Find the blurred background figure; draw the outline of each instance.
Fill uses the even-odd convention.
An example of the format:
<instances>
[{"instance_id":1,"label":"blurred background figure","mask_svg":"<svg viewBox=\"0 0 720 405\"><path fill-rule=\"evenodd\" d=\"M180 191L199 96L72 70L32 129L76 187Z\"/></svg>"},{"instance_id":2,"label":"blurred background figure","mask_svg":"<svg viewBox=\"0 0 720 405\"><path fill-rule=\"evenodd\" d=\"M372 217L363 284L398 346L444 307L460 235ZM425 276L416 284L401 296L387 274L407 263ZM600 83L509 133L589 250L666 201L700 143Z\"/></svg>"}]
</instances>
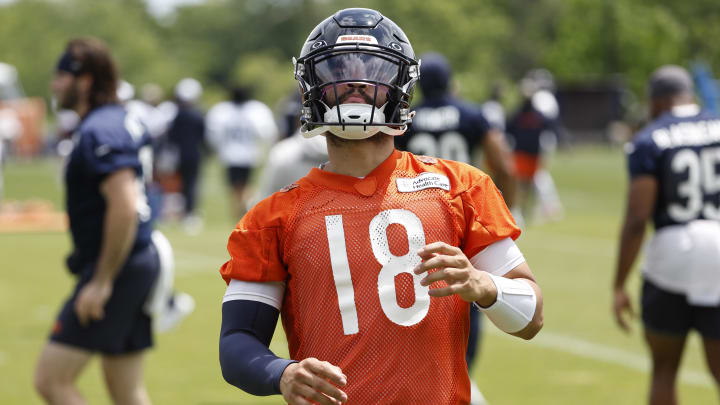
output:
<instances>
[{"instance_id":1,"label":"blurred background figure","mask_svg":"<svg viewBox=\"0 0 720 405\"><path fill-rule=\"evenodd\" d=\"M176 111L169 117L162 117L156 106L160 103L162 95L162 90L155 84L150 83L143 86L142 95L141 99L136 97L137 93L135 87L130 83L122 79L118 87L118 97L121 103L125 105L126 110L139 118L145 126L153 140L164 134L175 115ZM146 100L147 88L151 88L150 93Z\"/></svg>"},{"instance_id":2,"label":"blurred background figure","mask_svg":"<svg viewBox=\"0 0 720 405\"><path fill-rule=\"evenodd\" d=\"M209 110L207 116L207 140L216 152L220 163L225 167L227 179L231 189L231 208L233 220L238 221L247 210L247 200L249 196L246 190L252 171L262 163L266 147L278 137L278 130L271 110L261 102L250 98L249 89L239 86L235 86L230 89L230 100L218 103Z\"/></svg>"},{"instance_id":3,"label":"blurred background figure","mask_svg":"<svg viewBox=\"0 0 720 405\"><path fill-rule=\"evenodd\" d=\"M3 192L3 169L7 148L12 140L17 139L22 133L22 124L16 112L9 108L4 108L0 102L0 204L2 202ZM18 98L21 96L20 90L16 80L17 74L15 68L7 64L0 63L0 101Z\"/></svg>"},{"instance_id":4,"label":"blurred background figure","mask_svg":"<svg viewBox=\"0 0 720 405\"><path fill-rule=\"evenodd\" d=\"M73 148L65 166L66 205L73 249L66 261L68 269L75 277L75 288L61 307L38 361L35 376L35 387L44 400L51 404L83 404L85 400L77 388L77 379L94 355L101 356L106 386L113 402L140 405L151 403L143 381L144 352L153 346L151 318L144 310L144 304L159 274L159 257L151 238L152 218L143 187L143 177L150 174L150 139L140 122L128 115L117 99L117 68L105 44L94 38L77 38L69 41L59 60L51 87L57 99L58 108L74 110L82 120L73 136Z\"/></svg>"},{"instance_id":5,"label":"blurred background figure","mask_svg":"<svg viewBox=\"0 0 720 405\"><path fill-rule=\"evenodd\" d=\"M160 273L150 294L145 304L145 311L152 316L153 330L160 333L170 331L179 325L182 320L194 311L195 301L189 294L174 290L175 270L174 252L171 243L160 230L154 229L151 235L152 241L158 253L160 265ZM128 116L139 119L152 138L154 134L148 130L148 125L155 125L159 122L157 109L145 101L133 99L135 95L134 86L122 79L118 85L117 93L119 101L125 106ZM153 168L154 160L150 157L145 156L147 174L144 179L148 203L151 209L151 220L154 222L160 219L162 207L162 189L153 179ZM155 133L155 137L162 134ZM156 132L159 127L155 127Z\"/></svg>"},{"instance_id":6,"label":"blurred background figure","mask_svg":"<svg viewBox=\"0 0 720 405\"><path fill-rule=\"evenodd\" d=\"M720 389L720 222L720 189L717 185L717 168L720 161L720 116L696 104L692 79L684 68L674 65L665 65L654 71L649 80L650 110L651 122L635 135L626 148L630 181L624 220L620 237L614 284L614 315L619 326L626 331L630 331L626 315L634 315L625 285L642 245L648 222L652 221L655 231L647 250L642 272L642 317L646 342L650 349L652 362L652 379L649 398L650 405L677 405L676 380L688 333L694 329L702 336L706 361L716 387Z\"/></svg>"},{"instance_id":7,"label":"blurred background figure","mask_svg":"<svg viewBox=\"0 0 720 405\"><path fill-rule=\"evenodd\" d=\"M420 57L421 63L420 86L423 97L422 103L412 107L416 112L412 124L404 135L395 138L397 149L407 150L415 154L431 156L458 161L480 167L484 160L487 170L503 193L507 205L512 207L516 184L512 172L512 163L510 151L503 133L488 122L479 106L454 97L451 92L451 68L445 57L438 53L426 53ZM467 364L471 368L478 354L482 327L481 316L478 310L471 306L469 341L467 355ZM485 399L475 383L471 381L473 405L486 404Z\"/></svg>"},{"instance_id":8,"label":"blurred background figure","mask_svg":"<svg viewBox=\"0 0 720 405\"><path fill-rule=\"evenodd\" d=\"M9 142L20 136L22 129L21 123L14 112L8 109L0 109L0 204L1 206L3 195L3 171L7 147Z\"/></svg>"},{"instance_id":9,"label":"blurred background figure","mask_svg":"<svg viewBox=\"0 0 720 405\"><path fill-rule=\"evenodd\" d=\"M516 209L512 213L524 223L529 223L533 220L556 220L563 217L563 209L553 179L546 168L548 159L556 149L559 142L564 140L564 132L559 120L559 107L553 92L555 88L554 78L550 72L544 69L535 69L526 73L520 83L523 101L519 109L507 122L507 132L514 150L515 173L518 179L518 194Z\"/></svg>"},{"instance_id":10,"label":"blurred background figure","mask_svg":"<svg viewBox=\"0 0 720 405\"><path fill-rule=\"evenodd\" d=\"M278 125L279 140L290 137L297 133L300 123L300 117L299 115L302 108L300 92L298 91L293 91L290 95L280 101L274 109L279 112L277 121Z\"/></svg>"},{"instance_id":11,"label":"blurred background figure","mask_svg":"<svg viewBox=\"0 0 720 405\"><path fill-rule=\"evenodd\" d=\"M720 86L714 77L710 66L706 63L697 61L692 64L692 73L698 96L702 104L704 109L720 114Z\"/></svg>"},{"instance_id":12,"label":"blurred background figure","mask_svg":"<svg viewBox=\"0 0 720 405\"><path fill-rule=\"evenodd\" d=\"M45 111L46 107L43 99L39 97L27 97L19 78L18 72L15 66L0 61L0 145L4 142L6 147L11 146L14 154L25 158L31 158L44 150L44 141Z\"/></svg>"},{"instance_id":13,"label":"blurred background figure","mask_svg":"<svg viewBox=\"0 0 720 405\"><path fill-rule=\"evenodd\" d=\"M491 126L479 106L455 97L451 90L451 68L445 57L438 53L426 53L420 57L421 61L420 87L423 97L422 103L412 107L416 112L412 124L404 135L395 138L397 148L421 155L425 155L458 161L480 167L484 165L503 194L508 207L513 207L516 186L512 166L512 157L504 135L498 128Z\"/></svg>"},{"instance_id":14,"label":"blurred background figure","mask_svg":"<svg viewBox=\"0 0 720 405\"><path fill-rule=\"evenodd\" d=\"M501 131L505 131L506 125L506 116L505 109L502 103L503 95L503 89L501 83L495 83L492 87L489 98L481 105L482 113L491 125Z\"/></svg>"},{"instance_id":15,"label":"blurred background figure","mask_svg":"<svg viewBox=\"0 0 720 405\"><path fill-rule=\"evenodd\" d=\"M290 136L276 143L270 150L265 164L259 178L257 190L248 205L255 205L261 200L284 187L290 185L308 173L311 168L320 166L328 161L328 156L326 138L321 136L306 138L299 132L301 107L299 93L295 92L292 96L284 100L286 107L283 112L282 121L286 125L285 129L291 132Z\"/></svg>"},{"instance_id":16,"label":"blurred background figure","mask_svg":"<svg viewBox=\"0 0 720 405\"><path fill-rule=\"evenodd\" d=\"M175 99L177 107L177 112L168 129L167 138L169 146L177 151L177 170L181 184L181 193L183 197L183 226L188 233L195 234L201 230L203 225L202 220L196 211L198 194L197 186L205 149L205 121L202 113L196 105L202 93L202 86L198 81L192 78L183 78L175 87Z\"/></svg>"},{"instance_id":17,"label":"blurred background figure","mask_svg":"<svg viewBox=\"0 0 720 405\"><path fill-rule=\"evenodd\" d=\"M154 221L163 218L163 190L161 185L157 180L156 171L156 158L158 155L158 146L161 140L165 138L167 129L171 121L172 117L164 117L156 106L142 99L135 98L136 93L133 85L125 80L121 80L118 86L118 99L124 106L129 115L136 117L140 120L151 137L153 156L153 160L152 171L147 178L146 191L149 204L152 210ZM162 96L161 89L159 95Z\"/></svg>"},{"instance_id":18,"label":"blurred background figure","mask_svg":"<svg viewBox=\"0 0 720 405\"><path fill-rule=\"evenodd\" d=\"M141 105L141 108L147 110L144 119L154 143L155 149L160 141L166 138L168 129L178 111L178 107L175 102L168 100L164 100L164 91L157 83L146 83L140 88L140 97L129 101L133 105Z\"/></svg>"}]
</instances>

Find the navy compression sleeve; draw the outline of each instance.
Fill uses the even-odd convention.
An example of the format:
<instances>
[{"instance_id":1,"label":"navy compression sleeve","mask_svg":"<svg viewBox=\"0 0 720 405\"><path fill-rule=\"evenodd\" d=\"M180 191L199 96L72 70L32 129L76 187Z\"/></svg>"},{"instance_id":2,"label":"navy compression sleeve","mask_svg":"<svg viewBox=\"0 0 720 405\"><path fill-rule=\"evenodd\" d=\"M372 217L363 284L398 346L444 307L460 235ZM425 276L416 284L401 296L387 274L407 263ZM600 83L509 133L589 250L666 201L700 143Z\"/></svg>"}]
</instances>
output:
<instances>
[{"instance_id":1,"label":"navy compression sleeve","mask_svg":"<svg viewBox=\"0 0 720 405\"><path fill-rule=\"evenodd\" d=\"M235 300L223 303L222 310L222 322L219 349L221 367L224 379L229 383L253 395L269 395L280 394L279 384L282 374L286 367L295 361L280 358L274 355L268 348L275 329L279 314L277 309L269 305L255 301L241 300Z\"/></svg>"}]
</instances>

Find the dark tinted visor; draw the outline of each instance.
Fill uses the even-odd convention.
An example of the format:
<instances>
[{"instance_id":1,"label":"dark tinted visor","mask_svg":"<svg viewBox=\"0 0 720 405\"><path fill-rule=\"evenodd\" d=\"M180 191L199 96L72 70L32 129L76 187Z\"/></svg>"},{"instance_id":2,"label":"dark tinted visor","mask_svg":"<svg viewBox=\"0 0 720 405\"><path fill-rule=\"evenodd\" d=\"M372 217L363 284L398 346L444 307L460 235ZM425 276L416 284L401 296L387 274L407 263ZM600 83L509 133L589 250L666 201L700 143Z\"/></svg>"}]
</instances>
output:
<instances>
[{"instance_id":1,"label":"dark tinted visor","mask_svg":"<svg viewBox=\"0 0 720 405\"><path fill-rule=\"evenodd\" d=\"M315 63L315 73L317 78L320 83L327 83L348 80L358 80L394 84L399 72L399 64L372 54L357 52L336 54Z\"/></svg>"}]
</instances>

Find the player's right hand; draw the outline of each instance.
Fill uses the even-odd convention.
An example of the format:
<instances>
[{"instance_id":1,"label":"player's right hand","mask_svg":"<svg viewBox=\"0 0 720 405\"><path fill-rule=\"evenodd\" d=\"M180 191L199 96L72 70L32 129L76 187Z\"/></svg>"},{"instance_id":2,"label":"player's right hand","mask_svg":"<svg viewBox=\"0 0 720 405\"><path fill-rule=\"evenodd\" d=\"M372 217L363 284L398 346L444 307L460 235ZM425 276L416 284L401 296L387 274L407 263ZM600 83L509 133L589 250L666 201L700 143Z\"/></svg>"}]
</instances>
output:
<instances>
[{"instance_id":1,"label":"player's right hand","mask_svg":"<svg viewBox=\"0 0 720 405\"><path fill-rule=\"evenodd\" d=\"M628 323L623 316L623 312L627 312L630 318L634 318L634 313L630 299L626 292L623 288L616 288L614 292L614 313L616 321L621 329L626 332L630 332L630 328Z\"/></svg>"},{"instance_id":2,"label":"player's right hand","mask_svg":"<svg viewBox=\"0 0 720 405\"><path fill-rule=\"evenodd\" d=\"M339 367L335 366L328 362L312 358L308 358L296 363L290 364L283 372L280 382L280 390L285 400L290 405L308 405L312 404L333 405L345 403L348 399L346 394L337 387L344 387L347 383L347 378Z\"/></svg>"},{"instance_id":3,"label":"player's right hand","mask_svg":"<svg viewBox=\"0 0 720 405\"><path fill-rule=\"evenodd\" d=\"M98 321L104 319L104 307L112 294L113 286L112 282L103 282L92 280L81 288L75 300L74 307L79 323L83 326L87 326L92 321Z\"/></svg>"}]
</instances>

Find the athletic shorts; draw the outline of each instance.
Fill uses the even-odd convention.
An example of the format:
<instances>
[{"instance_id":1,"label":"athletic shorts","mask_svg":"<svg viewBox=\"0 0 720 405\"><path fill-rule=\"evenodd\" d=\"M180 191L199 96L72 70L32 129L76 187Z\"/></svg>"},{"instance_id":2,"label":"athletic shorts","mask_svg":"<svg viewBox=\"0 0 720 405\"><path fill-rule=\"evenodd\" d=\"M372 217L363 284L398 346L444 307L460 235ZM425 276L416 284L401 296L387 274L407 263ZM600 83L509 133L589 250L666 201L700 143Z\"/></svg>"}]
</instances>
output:
<instances>
[{"instance_id":1,"label":"athletic shorts","mask_svg":"<svg viewBox=\"0 0 720 405\"><path fill-rule=\"evenodd\" d=\"M653 332L669 335L685 336L691 328L697 330L704 338L720 339L720 306L710 307L692 305L688 304L685 294L676 294L660 288L648 280L644 280L642 290L642 318L646 328Z\"/></svg>"},{"instance_id":2,"label":"athletic shorts","mask_svg":"<svg viewBox=\"0 0 720 405\"><path fill-rule=\"evenodd\" d=\"M227 168L227 176L229 184L233 186L241 186L246 185L252 168L248 166L231 166Z\"/></svg>"},{"instance_id":3,"label":"athletic shorts","mask_svg":"<svg viewBox=\"0 0 720 405\"><path fill-rule=\"evenodd\" d=\"M539 167L540 160L539 155L535 155L520 151L515 151L514 154L515 174L518 179L526 181L531 181Z\"/></svg>"},{"instance_id":4,"label":"athletic shorts","mask_svg":"<svg viewBox=\"0 0 720 405\"><path fill-rule=\"evenodd\" d=\"M159 272L159 258L155 247L151 243L148 247L134 253L130 256L114 282L112 294L105 307L105 315L102 320L92 321L86 326L80 326L74 307L75 300L80 289L89 282L92 276L94 264L88 265L81 274L71 297L66 301L59 314L49 340L94 352L100 352L104 354L122 354L134 352L148 348L153 346L151 319L142 309Z\"/></svg>"}]
</instances>

